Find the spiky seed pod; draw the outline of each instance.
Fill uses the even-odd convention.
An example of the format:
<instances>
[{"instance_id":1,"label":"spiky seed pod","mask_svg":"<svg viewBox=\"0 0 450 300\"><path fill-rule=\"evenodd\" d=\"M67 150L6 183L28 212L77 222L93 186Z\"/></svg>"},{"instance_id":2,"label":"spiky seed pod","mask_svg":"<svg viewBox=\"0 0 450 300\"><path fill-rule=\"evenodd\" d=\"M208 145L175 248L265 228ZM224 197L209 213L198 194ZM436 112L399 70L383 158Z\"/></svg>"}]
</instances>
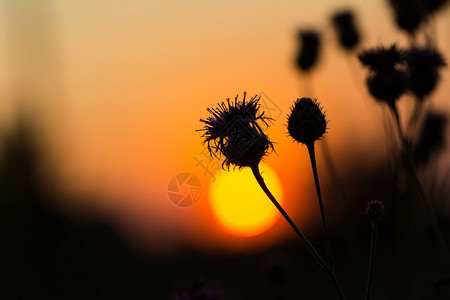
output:
<instances>
[{"instance_id":1,"label":"spiky seed pod","mask_svg":"<svg viewBox=\"0 0 450 300\"><path fill-rule=\"evenodd\" d=\"M428 10L423 0L389 0L394 12L395 16L395 20L399 28L404 30L411 34L415 33L421 24L427 19L428 15Z\"/></svg>"},{"instance_id":2,"label":"spiky seed pod","mask_svg":"<svg viewBox=\"0 0 450 300\"><path fill-rule=\"evenodd\" d=\"M300 99L297 99L291 108L291 112L288 118L288 134L295 140L306 145L311 145L325 134L327 127L327 122L324 114L316 99L304 97Z\"/></svg>"},{"instance_id":3,"label":"spiky seed pod","mask_svg":"<svg viewBox=\"0 0 450 300\"><path fill-rule=\"evenodd\" d=\"M347 50L351 50L355 48L360 41L360 34L358 30L355 25L353 12L349 11L342 11L333 15L332 20L333 25L336 32L338 36L340 44L343 48Z\"/></svg>"},{"instance_id":4,"label":"spiky seed pod","mask_svg":"<svg viewBox=\"0 0 450 300\"><path fill-rule=\"evenodd\" d=\"M315 31L311 30L307 30L298 32L299 49L296 58L296 62L295 60L297 66L300 70L305 72L311 70L316 64L318 59L321 46L321 42L319 33Z\"/></svg>"},{"instance_id":5,"label":"spiky seed pod","mask_svg":"<svg viewBox=\"0 0 450 300\"><path fill-rule=\"evenodd\" d=\"M378 223L385 214L385 210L384 205L381 201L377 200L372 200L368 202L368 205L366 211L367 214L373 223Z\"/></svg>"},{"instance_id":6,"label":"spiky seed pod","mask_svg":"<svg viewBox=\"0 0 450 300\"><path fill-rule=\"evenodd\" d=\"M202 136L206 139L202 143L206 143L210 154L218 157L222 154L225 158L222 165L223 169L229 169L231 165L241 168L246 167L252 167L258 164L265 155L271 150L273 150L273 144L265 134L261 126L264 125L268 127L268 122L272 118L265 117L263 113L259 112L259 96L255 96L246 102L246 93L244 93L243 101L239 101L237 95L233 103L228 97L226 104L225 102L220 103L217 108L208 108L207 111L212 115L205 119L199 119L206 125L198 131L205 131Z\"/></svg>"},{"instance_id":7,"label":"spiky seed pod","mask_svg":"<svg viewBox=\"0 0 450 300\"><path fill-rule=\"evenodd\" d=\"M366 81L371 95L378 100L386 102L392 106L396 103L394 102L408 89L408 75L402 66L404 58L403 52L398 49L395 45L388 47L380 47L362 51L358 56L358 58L363 65L369 67L370 71Z\"/></svg>"},{"instance_id":8,"label":"spiky seed pod","mask_svg":"<svg viewBox=\"0 0 450 300\"><path fill-rule=\"evenodd\" d=\"M406 50L404 54L409 73L410 86L409 88L412 93L416 95L418 99L422 100L435 89L440 78L439 69L445 66L446 64L443 57L440 52L435 49L428 47L421 48L415 47Z\"/></svg>"},{"instance_id":9,"label":"spiky seed pod","mask_svg":"<svg viewBox=\"0 0 450 300\"><path fill-rule=\"evenodd\" d=\"M396 100L404 93L405 93L408 87L408 77L406 73L395 69L384 71L373 73L367 77L367 83L369 90L370 94L376 99L380 101L385 102L390 105L394 105Z\"/></svg>"},{"instance_id":10,"label":"spiky seed pod","mask_svg":"<svg viewBox=\"0 0 450 300\"><path fill-rule=\"evenodd\" d=\"M389 47L385 47L381 46L362 51L358 54L358 58L362 65L368 67L375 72L394 68L403 62L404 58L403 52L394 44Z\"/></svg>"}]
</instances>

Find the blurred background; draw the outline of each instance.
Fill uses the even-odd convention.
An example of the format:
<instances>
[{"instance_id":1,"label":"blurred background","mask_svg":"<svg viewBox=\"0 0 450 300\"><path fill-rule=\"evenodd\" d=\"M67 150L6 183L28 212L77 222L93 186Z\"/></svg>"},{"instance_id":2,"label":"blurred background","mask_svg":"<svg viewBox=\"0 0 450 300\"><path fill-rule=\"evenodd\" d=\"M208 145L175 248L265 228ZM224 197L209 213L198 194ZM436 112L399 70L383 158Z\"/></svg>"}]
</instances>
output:
<instances>
[{"instance_id":1,"label":"blurred background","mask_svg":"<svg viewBox=\"0 0 450 300\"><path fill-rule=\"evenodd\" d=\"M304 96L318 98L329 120L327 135L315 145L319 172L336 261L337 274L349 299L363 298L370 247L370 223L365 213L367 201L376 198L385 201L387 214L379 226L378 247L373 283L373 299L448 299L450 290L449 254L437 251L436 238L421 217L422 207L402 206L408 183L397 182L399 144L389 111L370 96L365 85L366 73L356 56L363 49L395 43L400 47L408 47L413 39L396 25L394 12L388 0L242 1L152 1L0 0L0 215L2 282L1 299L245 299L333 299L336 295L326 275L313 260L284 219L280 218L265 196L256 192L251 206L244 203L254 179L247 173L220 171L221 161L209 157L201 136L199 119L208 117L207 109L228 98L261 95L261 109L274 120L267 131L277 150L264 160L264 173L286 210L319 250L324 254L323 235L307 148L297 144L287 135L286 118L295 99ZM443 127L438 146L430 158L419 165L419 175L433 207L445 242L450 243L449 132ZM448 63L450 55L450 5L444 5L418 29L417 44L431 38ZM321 45L317 63L309 72L299 72L294 62L299 46L298 31L304 29L320 32ZM350 8L361 38L355 49L345 50L340 46L332 21L333 13ZM426 102L426 110L440 113L446 126L450 110L450 79L447 67L442 69L439 85ZM412 110L412 96L406 95L398 101L404 124Z\"/></svg>"}]
</instances>

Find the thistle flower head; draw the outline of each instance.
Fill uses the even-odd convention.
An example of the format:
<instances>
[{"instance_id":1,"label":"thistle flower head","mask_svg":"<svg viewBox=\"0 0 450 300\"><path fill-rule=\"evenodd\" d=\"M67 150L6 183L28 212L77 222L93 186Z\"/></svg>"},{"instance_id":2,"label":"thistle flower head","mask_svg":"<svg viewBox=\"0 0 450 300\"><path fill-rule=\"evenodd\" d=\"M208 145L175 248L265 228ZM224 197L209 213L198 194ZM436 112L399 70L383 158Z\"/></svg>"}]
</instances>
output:
<instances>
[{"instance_id":1,"label":"thistle flower head","mask_svg":"<svg viewBox=\"0 0 450 300\"><path fill-rule=\"evenodd\" d=\"M413 47L405 51L404 56L405 56L405 60L408 64L408 66L419 69L433 69L441 67L446 66L445 60L440 52L436 49L429 47L420 48L418 47Z\"/></svg>"},{"instance_id":2,"label":"thistle flower head","mask_svg":"<svg viewBox=\"0 0 450 300\"><path fill-rule=\"evenodd\" d=\"M319 54L321 43L320 37L319 33L313 30L301 30L298 34L299 46L299 50L297 54L296 60L296 64L299 69L306 72L310 70L314 67L317 62Z\"/></svg>"},{"instance_id":3,"label":"thistle flower head","mask_svg":"<svg viewBox=\"0 0 450 300\"><path fill-rule=\"evenodd\" d=\"M416 95L418 99L422 99L434 90L440 78L439 73L439 69L445 66L446 64L442 55L435 49L428 47L423 48L413 47L405 51L405 61L406 61L410 77L410 89L412 93Z\"/></svg>"},{"instance_id":4,"label":"thistle flower head","mask_svg":"<svg viewBox=\"0 0 450 300\"><path fill-rule=\"evenodd\" d=\"M261 126L263 125L268 126L267 121L273 120L259 111L260 106L259 104L260 96L255 96L246 102L246 93L244 93L243 101L239 101L236 95L234 102L228 98L226 102L219 103L217 108L208 108L207 111L212 115L204 119L199 120L205 124L203 128L197 131L204 131L204 144L206 143L210 154L218 157L222 154L225 158L222 164L223 168L229 169L230 165L241 168L246 167L251 167L257 165L266 154L273 149L273 144L265 134Z\"/></svg>"},{"instance_id":5,"label":"thistle flower head","mask_svg":"<svg viewBox=\"0 0 450 300\"><path fill-rule=\"evenodd\" d=\"M411 34L415 33L423 21L427 19L429 12L426 5L424 0L389 0L394 12L395 16L395 20L399 28L404 30Z\"/></svg>"},{"instance_id":6,"label":"thistle flower head","mask_svg":"<svg viewBox=\"0 0 450 300\"><path fill-rule=\"evenodd\" d=\"M366 211L367 214L373 223L378 223L385 214L385 210L384 205L381 201L377 200L371 200L373 201L369 201L368 204Z\"/></svg>"},{"instance_id":7,"label":"thistle flower head","mask_svg":"<svg viewBox=\"0 0 450 300\"><path fill-rule=\"evenodd\" d=\"M384 102L392 106L395 102L402 94L406 92L409 85L408 82L408 77L406 73L402 71L395 69L384 71L370 74L366 81L368 86L370 94L377 100Z\"/></svg>"},{"instance_id":8,"label":"thistle flower head","mask_svg":"<svg viewBox=\"0 0 450 300\"><path fill-rule=\"evenodd\" d=\"M334 27L339 39L339 41L342 47L348 50L352 50L360 41L360 35L355 25L353 12L347 10L343 11L337 13L333 15L332 20Z\"/></svg>"},{"instance_id":9,"label":"thistle flower head","mask_svg":"<svg viewBox=\"0 0 450 300\"><path fill-rule=\"evenodd\" d=\"M288 132L291 137L298 142L308 145L312 145L317 140L323 136L327 128L327 122L324 114L316 99L312 100L311 98L304 97L297 100L291 108L291 112L288 118Z\"/></svg>"},{"instance_id":10,"label":"thistle flower head","mask_svg":"<svg viewBox=\"0 0 450 300\"><path fill-rule=\"evenodd\" d=\"M389 47L384 47L382 46L362 51L358 56L359 61L365 66L369 67L372 71L379 71L393 68L399 64L403 62L403 53L399 50L395 44L394 44Z\"/></svg>"},{"instance_id":11,"label":"thistle flower head","mask_svg":"<svg viewBox=\"0 0 450 300\"><path fill-rule=\"evenodd\" d=\"M394 45L390 47L380 47L363 51L357 56L362 64L369 67L371 71L366 80L370 93L378 100L386 102L390 105L394 105L396 100L408 89L408 76L404 69L401 67L404 57L403 53Z\"/></svg>"}]
</instances>

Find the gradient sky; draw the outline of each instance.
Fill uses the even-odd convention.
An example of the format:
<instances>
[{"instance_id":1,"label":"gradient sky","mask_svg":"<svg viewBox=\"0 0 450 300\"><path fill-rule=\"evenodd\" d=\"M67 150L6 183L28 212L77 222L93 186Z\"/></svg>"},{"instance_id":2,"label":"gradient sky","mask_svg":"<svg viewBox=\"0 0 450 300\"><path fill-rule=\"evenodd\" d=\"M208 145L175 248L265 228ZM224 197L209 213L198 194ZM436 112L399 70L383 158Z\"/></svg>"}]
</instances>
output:
<instances>
[{"instance_id":1,"label":"gradient sky","mask_svg":"<svg viewBox=\"0 0 450 300\"><path fill-rule=\"evenodd\" d=\"M0 0L0 27L0 111L3 127L8 128L12 124L19 107L36 119L48 157L46 177L58 181L59 192L74 200L62 205L70 210L91 210L111 216L129 235L160 245L187 243L212 247L234 241L238 247L248 244L262 245L283 236L288 226L279 224L262 238L257 237L245 240L228 236L219 230L208 212L207 190L211 180L195 164L194 158L202 151L200 134L194 131L200 127L199 118L207 116L206 108L245 91L252 95L262 92L280 108L281 116L273 116L276 120L268 133L275 142L277 154L273 154L265 161L279 174L287 198L285 206L303 227L312 225L319 219L310 213L315 206L300 202L312 193L312 182L306 148L297 146L286 136L284 122L290 106L298 96L315 96L325 108L330 121L327 140L339 167L354 159L376 163L387 147L381 142L384 136L380 108L367 96L363 83L365 74L354 57L348 57L338 48L328 17L337 8L354 7L363 34L365 47L392 43L407 44L407 38L395 28L386 1L379 0L357 1L314 0L310 1L190 1L106 0L90 1L68 0ZM319 67L312 74L313 95L305 95L305 81L292 66L296 46L295 33L298 28L318 28L323 34L324 46ZM201 180L205 191L197 204L189 209L175 208L165 194L171 177L181 172L190 172ZM450 57L449 46L450 14L448 9L438 15L436 23L439 44L445 56ZM444 70L442 81L434 98L434 106L450 111L447 97L450 93L448 70Z\"/></svg>"}]
</instances>

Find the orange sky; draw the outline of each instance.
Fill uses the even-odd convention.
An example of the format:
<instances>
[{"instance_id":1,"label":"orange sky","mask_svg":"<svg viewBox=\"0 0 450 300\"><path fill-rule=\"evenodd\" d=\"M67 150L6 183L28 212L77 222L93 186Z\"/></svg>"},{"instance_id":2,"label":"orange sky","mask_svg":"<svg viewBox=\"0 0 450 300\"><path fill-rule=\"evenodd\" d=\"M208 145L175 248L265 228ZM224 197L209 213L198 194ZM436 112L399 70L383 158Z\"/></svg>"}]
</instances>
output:
<instances>
[{"instance_id":1,"label":"orange sky","mask_svg":"<svg viewBox=\"0 0 450 300\"><path fill-rule=\"evenodd\" d=\"M280 108L282 116L278 117L269 132L271 139L277 142L275 151L266 161L280 176L286 195L286 206L302 226L309 226L319 217L310 212L317 207L296 202L312 200L312 179L306 148L297 146L286 136L284 124L291 103L299 96L316 96L325 108L330 121L327 139L335 157L363 153L370 149L384 151L383 145L375 141L383 139L383 132L377 122L382 114L372 100L360 98L366 93L362 85L364 73L355 59L348 61L343 52L338 50L327 18L335 8L354 6L358 15L358 22L363 30L365 46L396 42L405 44L406 38L394 28L390 13L384 1L346 1L342 7L339 1L324 0L304 1L158 1L136 0L127 1L29 0L19 1L1 0L0 65L7 67L0 69L1 112L4 127L10 125L19 99L39 119L46 146L52 158L52 175L60 181L61 191L72 196L77 207L99 210L114 216L126 231L149 240L171 244L179 241L197 244L212 240L221 245L233 240L240 245L251 243L263 244L286 233L287 225L281 222L263 238L257 237L249 240L233 239L216 228L208 212L207 190L211 179L195 166L194 159L202 149L200 134L194 131L200 127L199 118L207 116L206 108L246 90L251 95L262 92ZM324 48L319 68L313 74L313 95L302 95L301 79L291 64L296 49L295 30L302 27L319 28L324 34ZM169 179L181 172L194 173L202 182L205 192L194 208L184 210L174 207L167 199L166 190ZM445 34L450 28L449 9L438 18L437 26L439 41L446 57L450 57L449 37ZM449 108L444 99L450 92L448 73L445 69L439 90L435 96L436 106ZM97 202L79 203L77 195L104 199Z\"/></svg>"}]
</instances>

